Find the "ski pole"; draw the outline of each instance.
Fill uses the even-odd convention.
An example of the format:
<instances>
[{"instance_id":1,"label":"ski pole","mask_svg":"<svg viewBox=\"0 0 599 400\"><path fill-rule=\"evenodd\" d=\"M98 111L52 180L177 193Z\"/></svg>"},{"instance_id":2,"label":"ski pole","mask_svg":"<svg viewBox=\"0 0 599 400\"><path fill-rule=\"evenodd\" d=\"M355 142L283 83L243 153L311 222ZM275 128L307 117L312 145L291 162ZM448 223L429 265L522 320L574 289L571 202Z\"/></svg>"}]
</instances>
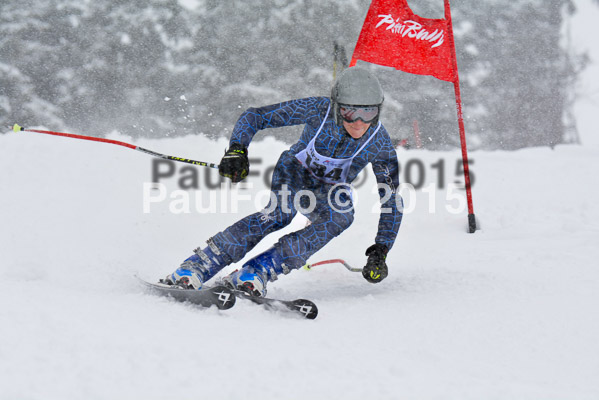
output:
<instances>
[{"instance_id":1,"label":"ski pole","mask_svg":"<svg viewBox=\"0 0 599 400\"><path fill-rule=\"evenodd\" d=\"M114 144L142 152L159 158L206 167L218 169L218 164L210 163L166 155L149 150L142 147L116 140L67 133L48 131L44 130L26 129L16 124L12 128L14 132L33 132L57 136L79 139Z\"/></svg>"},{"instance_id":2,"label":"ski pole","mask_svg":"<svg viewBox=\"0 0 599 400\"><path fill-rule=\"evenodd\" d=\"M350 265L345 261L341 259L329 259L331 260L326 260L311 264L307 264L303 267L305 270L309 270L316 266L327 264L339 263L341 264L347 269L352 272L362 272L362 268L355 268Z\"/></svg>"}]
</instances>

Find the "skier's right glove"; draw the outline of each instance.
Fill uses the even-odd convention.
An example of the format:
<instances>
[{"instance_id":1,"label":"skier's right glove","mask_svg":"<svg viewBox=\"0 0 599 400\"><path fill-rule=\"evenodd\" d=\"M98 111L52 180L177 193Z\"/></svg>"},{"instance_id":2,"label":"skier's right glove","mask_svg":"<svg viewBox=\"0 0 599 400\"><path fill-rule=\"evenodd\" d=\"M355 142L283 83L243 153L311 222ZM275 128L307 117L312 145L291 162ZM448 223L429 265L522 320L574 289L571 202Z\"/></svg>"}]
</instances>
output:
<instances>
[{"instance_id":1,"label":"skier's right glove","mask_svg":"<svg viewBox=\"0 0 599 400\"><path fill-rule=\"evenodd\" d=\"M369 282L374 283L378 283L387 277L388 273L388 269L385 261L388 249L385 245L379 244L378 243L369 247L365 253L368 257L367 263L362 272L363 277Z\"/></svg>"},{"instance_id":2,"label":"skier's right glove","mask_svg":"<svg viewBox=\"0 0 599 400\"><path fill-rule=\"evenodd\" d=\"M225 153L219 165L219 173L221 176L230 178L233 183L241 182L249 173L249 164L247 148L241 144L233 143Z\"/></svg>"}]
</instances>

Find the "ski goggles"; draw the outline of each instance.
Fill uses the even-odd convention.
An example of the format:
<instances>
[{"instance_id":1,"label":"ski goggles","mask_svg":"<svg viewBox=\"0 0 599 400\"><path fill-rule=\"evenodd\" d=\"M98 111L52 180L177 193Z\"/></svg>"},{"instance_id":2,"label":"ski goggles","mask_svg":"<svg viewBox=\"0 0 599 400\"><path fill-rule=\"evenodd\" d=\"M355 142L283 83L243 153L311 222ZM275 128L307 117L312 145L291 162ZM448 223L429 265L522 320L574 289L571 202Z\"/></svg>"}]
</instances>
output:
<instances>
[{"instance_id":1,"label":"ski goggles","mask_svg":"<svg viewBox=\"0 0 599 400\"><path fill-rule=\"evenodd\" d=\"M370 123L378 116L379 112L379 106L365 106L367 107L359 106L339 105L339 112L342 118L346 121L350 123L357 121L359 119L366 123Z\"/></svg>"}]
</instances>

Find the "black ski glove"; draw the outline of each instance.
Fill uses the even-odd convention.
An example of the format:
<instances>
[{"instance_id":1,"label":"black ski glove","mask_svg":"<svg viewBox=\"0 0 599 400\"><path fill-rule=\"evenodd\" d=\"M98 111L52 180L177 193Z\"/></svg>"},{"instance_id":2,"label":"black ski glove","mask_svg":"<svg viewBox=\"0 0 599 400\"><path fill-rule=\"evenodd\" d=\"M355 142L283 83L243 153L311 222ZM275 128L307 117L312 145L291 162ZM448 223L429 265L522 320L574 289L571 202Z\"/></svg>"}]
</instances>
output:
<instances>
[{"instance_id":1,"label":"black ski glove","mask_svg":"<svg viewBox=\"0 0 599 400\"><path fill-rule=\"evenodd\" d=\"M365 254L368 258L366 266L362 269L362 274L367 281L373 283L378 283L387 277L388 273L388 269L385 261L388 249L385 245L379 244L374 244L367 249Z\"/></svg>"},{"instance_id":2,"label":"black ski glove","mask_svg":"<svg viewBox=\"0 0 599 400\"><path fill-rule=\"evenodd\" d=\"M233 143L225 153L219 165L219 173L221 176L230 178L233 183L237 183L244 179L249 174L249 162L247 154L247 148L241 144Z\"/></svg>"}]
</instances>

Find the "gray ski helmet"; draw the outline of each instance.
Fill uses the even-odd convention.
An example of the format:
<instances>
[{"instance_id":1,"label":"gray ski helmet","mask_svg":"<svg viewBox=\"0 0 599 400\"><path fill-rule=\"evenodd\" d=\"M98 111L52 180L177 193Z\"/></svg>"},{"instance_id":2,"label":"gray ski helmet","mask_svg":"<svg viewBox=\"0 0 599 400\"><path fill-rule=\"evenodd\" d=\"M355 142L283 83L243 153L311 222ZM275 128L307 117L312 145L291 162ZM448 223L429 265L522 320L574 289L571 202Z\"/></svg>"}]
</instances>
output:
<instances>
[{"instance_id":1,"label":"gray ski helmet","mask_svg":"<svg viewBox=\"0 0 599 400\"><path fill-rule=\"evenodd\" d=\"M335 124L342 125L342 120L339 114L339 104L362 106L379 106L379 115L372 123L377 125L380 114L384 97L382 88L377 78L366 70L356 67L344 69L334 83L331 93L331 99L333 103L333 113Z\"/></svg>"}]
</instances>

